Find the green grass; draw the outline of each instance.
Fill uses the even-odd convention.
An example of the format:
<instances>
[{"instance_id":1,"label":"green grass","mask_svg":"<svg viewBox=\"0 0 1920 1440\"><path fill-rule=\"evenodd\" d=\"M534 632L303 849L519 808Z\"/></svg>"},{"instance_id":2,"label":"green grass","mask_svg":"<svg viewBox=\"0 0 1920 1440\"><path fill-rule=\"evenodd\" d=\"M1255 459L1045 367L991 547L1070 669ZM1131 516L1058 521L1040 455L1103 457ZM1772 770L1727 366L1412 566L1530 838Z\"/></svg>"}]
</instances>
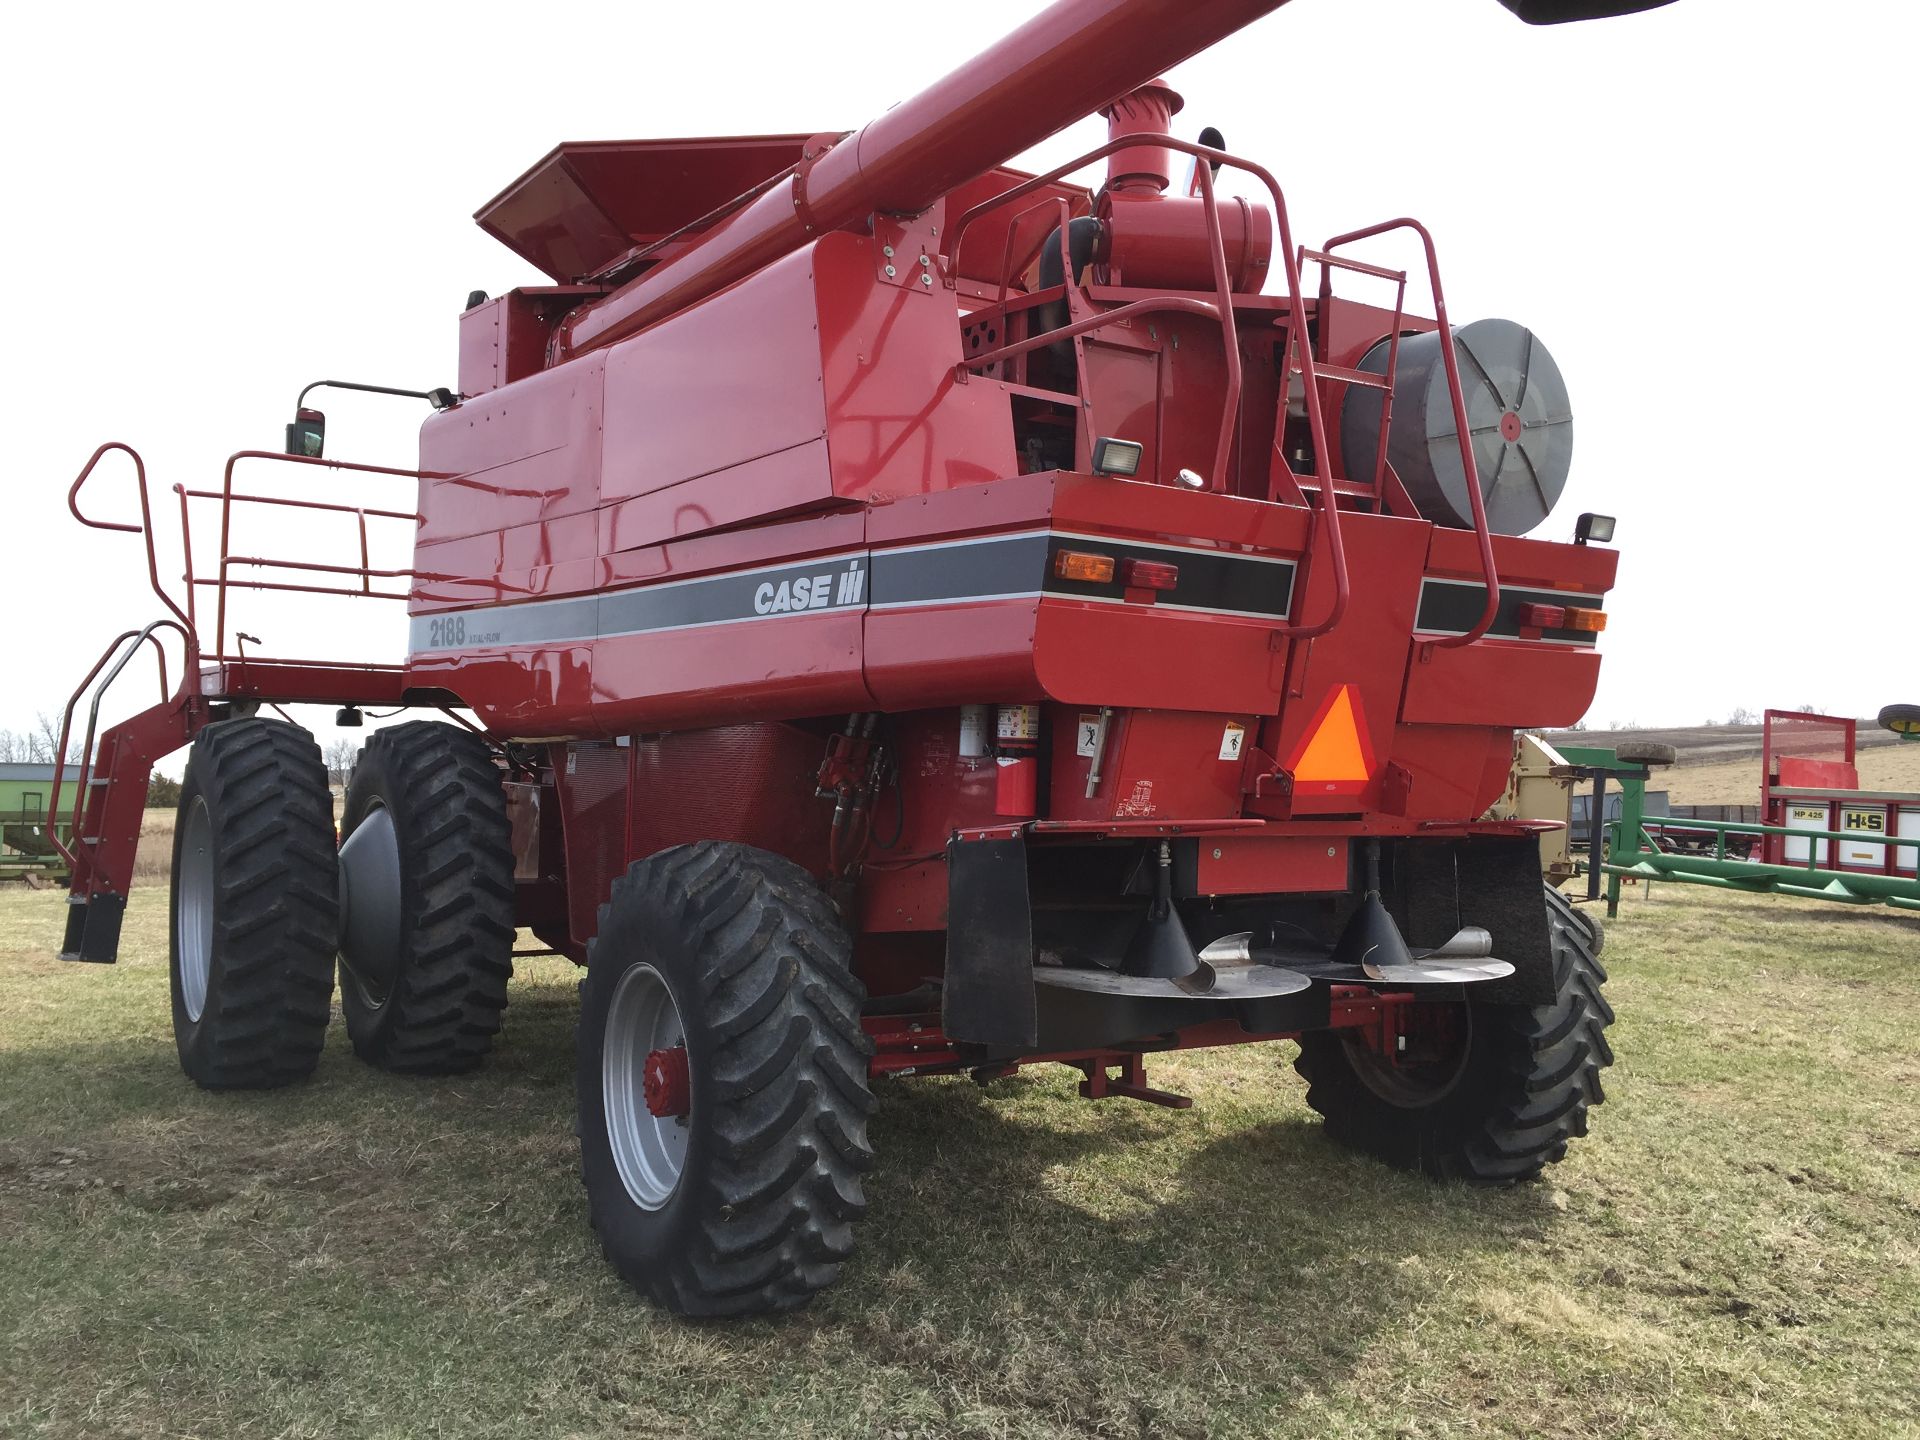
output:
<instances>
[{"instance_id":1,"label":"green grass","mask_svg":"<svg viewBox=\"0 0 1920 1440\"><path fill-rule=\"evenodd\" d=\"M676 1322L635 1299L606 1270L586 1229L571 1132L572 967L533 961L517 979L499 1053L481 1075L436 1083L385 1076L354 1061L337 1026L313 1083L274 1095L206 1095L179 1075L168 1026L163 889L136 894L118 967L59 965L60 894L0 891L0 1433L15 1435L1215 1436L1795 1436L1920 1434L1920 922L1890 915L1664 888L1630 905L1608 936L1618 1058L1591 1137L1541 1184L1497 1194L1427 1185L1326 1144L1279 1045L1160 1060L1151 1077L1197 1097L1190 1113L1075 1099L1068 1073L1048 1068L980 1090L965 1081L901 1081L883 1089L864 1246L837 1288L795 1318L730 1326Z\"/></svg>"}]
</instances>

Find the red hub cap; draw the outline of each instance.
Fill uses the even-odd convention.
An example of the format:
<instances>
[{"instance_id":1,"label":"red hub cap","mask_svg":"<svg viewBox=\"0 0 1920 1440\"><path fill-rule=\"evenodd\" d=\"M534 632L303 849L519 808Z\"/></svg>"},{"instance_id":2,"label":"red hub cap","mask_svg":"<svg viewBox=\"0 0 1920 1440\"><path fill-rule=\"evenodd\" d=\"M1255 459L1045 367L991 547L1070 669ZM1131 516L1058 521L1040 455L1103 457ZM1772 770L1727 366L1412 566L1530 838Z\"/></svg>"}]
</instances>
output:
<instances>
[{"instance_id":1,"label":"red hub cap","mask_svg":"<svg viewBox=\"0 0 1920 1440\"><path fill-rule=\"evenodd\" d=\"M690 1089L687 1053L684 1045L669 1049L655 1050L648 1053L643 1072L643 1095L648 1111L657 1118L675 1118L687 1115L690 1107Z\"/></svg>"},{"instance_id":2,"label":"red hub cap","mask_svg":"<svg viewBox=\"0 0 1920 1440\"><path fill-rule=\"evenodd\" d=\"M1517 413L1509 411L1504 413L1500 421L1500 432L1504 440L1510 443L1518 441L1523 433L1523 424Z\"/></svg>"}]
</instances>

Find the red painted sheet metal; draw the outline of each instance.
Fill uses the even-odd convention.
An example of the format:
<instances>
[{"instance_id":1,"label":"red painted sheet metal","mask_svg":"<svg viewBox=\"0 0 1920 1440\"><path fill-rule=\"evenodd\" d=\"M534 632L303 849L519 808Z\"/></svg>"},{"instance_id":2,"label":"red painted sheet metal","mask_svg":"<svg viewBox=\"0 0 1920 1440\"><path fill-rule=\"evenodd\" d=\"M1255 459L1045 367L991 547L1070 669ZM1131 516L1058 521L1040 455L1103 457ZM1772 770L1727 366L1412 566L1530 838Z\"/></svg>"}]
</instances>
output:
<instances>
[{"instance_id":1,"label":"red painted sheet metal","mask_svg":"<svg viewBox=\"0 0 1920 1440\"><path fill-rule=\"evenodd\" d=\"M421 470L437 478L421 480L419 543L430 543L592 510L599 502L605 356L594 356L591 362L537 375L430 417L420 428Z\"/></svg>"},{"instance_id":2,"label":"red painted sheet metal","mask_svg":"<svg viewBox=\"0 0 1920 1440\"><path fill-rule=\"evenodd\" d=\"M1337 687L1348 686L1348 701L1370 744L1368 773L1357 792L1348 777L1295 787L1291 803L1294 814L1339 813L1381 809L1381 784L1392 759L1392 722L1399 712L1405 675L1405 652L1400 644L1382 645L1382 637L1411 634L1430 528L1426 523L1356 512L1344 516L1347 552L1353 576L1366 578L1353 586L1345 623L1307 645L1294 645L1287 662L1284 709L1260 728L1259 749L1284 764L1304 753ZM1325 615L1335 589L1332 569L1317 552L1307 571L1304 598L1296 600L1295 614Z\"/></svg>"},{"instance_id":3,"label":"red painted sheet metal","mask_svg":"<svg viewBox=\"0 0 1920 1440\"><path fill-rule=\"evenodd\" d=\"M786 724L747 724L639 738L632 745L634 790L643 799L630 813L627 860L636 860L674 846L704 840L733 841L771 849L824 879L827 867L827 840L835 801L816 796L816 780L826 743L823 735Z\"/></svg>"},{"instance_id":4,"label":"red painted sheet metal","mask_svg":"<svg viewBox=\"0 0 1920 1440\"><path fill-rule=\"evenodd\" d=\"M1249 712L1233 714L1151 710L1120 711L1110 717L1104 744L1081 745L1084 729L1078 706L1050 709L1052 781L1046 814L1051 822L1104 823L1145 820L1157 817L1238 817L1245 764L1239 743L1222 759L1223 739L1231 724L1241 738L1251 733L1256 717ZM1101 749L1101 779L1093 797L1085 794L1093 760L1084 750ZM1098 711L1089 713L1090 723L1098 724Z\"/></svg>"},{"instance_id":5,"label":"red painted sheet metal","mask_svg":"<svg viewBox=\"0 0 1920 1440\"><path fill-rule=\"evenodd\" d=\"M1075 705L1097 704L1154 709L1193 709L1272 714L1283 695L1286 651L1272 644L1273 623L1219 616L1182 614L1146 604L1094 605L1051 597L1037 606L1031 667L1044 695Z\"/></svg>"},{"instance_id":6,"label":"red painted sheet metal","mask_svg":"<svg viewBox=\"0 0 1920 1440\"><path fill-rule=\"evenodd\" d=\"M1493 543L1502 586L1533 587L1602 594L1613 588L1619 552L1602 546L1578 546L1527 537L1496 536ZM1433 527L1427 569L1433 575L1472 580L1481 578L1476 539L1471 531Z\"/></svg>"},{"instance_id":7,"label":"red painted sheet metal","mask_svg":"<svg viewBox=\"0 0 1920 1440\"><path fill-rule=\"evenodd\" d=\"M803 517L754 527L691 537L601 556L599 587L610 588L646 581L688 579L753 566L804 561L813 557L865 549L865 515L854 512Z\"/></svg>"},{"instance_id":8,"label":"red painted sheet metal","mask_svg":"<svg viewBox=\"0 0 1920 1440\"><path fill-rule=\"evenodd\" d=\"M271 659L231 660L200 668L199 693L210 701L241 697L267 702L352 704L370 706L399 705L405 686L400 667Z\"/></svg>"},{"instance_id":9,"label":"red painted sheet metal","mask_svg":"<svg viewBox=\"0 0 1920 1440\"><path fill-rule=\"evenodd\" d=\"M1512 761L1513 736L1510 728L1449 723L1442 725L1401 725L1392 732L1392 755L1410 777L1403 818L1418 828L1482 814L1505 790ZM1477 645L1457 653L1477 653L1481 646Z\"/></svg>"},{"instance_id":10,"label":"red painted sheet metal","mask_svg":"<svg viewBox=\"0 0 1920 1440\"><path fill-rule=\"evenodd\" d=\"M426 613L450 607L503 603L590 590L595 582L596 515L588 510L547 520L415 546L415 569L420 574L413 587L411 613Z\"/></svg>"},{"instance_id":11,"label":"red painted sheet metal","mask_svg":"<svg viewBox=\"0 0 1920 1440\"><path fill-rule=\"evenodd\" d=\"M599 490L602 503L654 492L674 484L819 439L826 433L811 247L784 259L744 284L654 328L645 337L614 348L606 358L604 468Z\"/></svg>"},{"instance_id":12,"label":"red painted sheet metal","mask_svg":"<svg viewBox=\"0 0 1920 1440\"><path fill-rule=\"evenodd\" d=\"M1344 836L1276 836L1264 835L1226 835L1204 839L1197 847L1197 890L1206 895L1345 892L1349 882L1349 843Z\"/></svg>"},{"instance_id":13,"label":"red painted sheet metal","mask_svg":"<svg viewBox=\"0 0 1920 1440\"><path fill-rule=\"evenodd\" d=\"M568 882L569 929L573 941L583 944L597 934L597 912L616 878L625 868L628 811L631 797L629 749L609 742L552 746L555 782L561 807Z\"/></svg>"},{"instance_id":14,"label":"red painted sheet metal","mask_svg":"<svg viewBox=\"0 0 1920 1440\"><path fill-rule=\"evenodd\" d=\"M1425 653L1419 644L1407 665L1406 693L1399 716L1409 724L1502 726L1507 729L1564 728L1578 722L1595 696L1601 658L1595 650L1489 637L1469 647Z\"/></svg>"},{"instance_id":15,"label":"red painted sheet metal","mask_svg":"<svg viewBox=\"0 0 1920 1440\"><path fill-rule=\"evenodd\" d=\"M593 648L594 703L590 710L569 718L576 728L645 729L723 724L738 720L770 719L862 711L876 706L862 679L859 612L828 612L727 626L722 630L686 630L657 635L601 639Z\"/></svg>"},{"instance_id":16,"label":"red painted sheet metal","mask_svg":"<svg viewBox=\"0 0 1920 1440\"><path fill-rule=\"evenodd\" d=\"M1312 521L1305 510L1170 486L1135 484L1092 475L1062 474L1055 479L1052 512L1057 529L1093 531L1151 543L1168 543L1202 549L1299 557L1305 550Z\"/></svg>"},{"instance_id":17,"label":"red painted sheet metal","mask_svg":"<svg viewBox=\"0 0 1920 1440\"><path fill-rule=\"evenodd\" d=\"M913 243L908 235L895 235L894 256L885 256L879 237L835 234L812 246L816 282L818 372L807 377L817 391L823 387L831 433L833 488L841 498L887 500L993 481L1017 471L1009 406L994 386L956 382L952 369L962 357L960 320L955 295L934 279L934 265L919 263L938 244L930 236ZM894 284L882 278L889 264L896 272Z\"/></svg>"},{"instance_id":18,"label":"red painted sheet metal","mask_svg":"<svg viewBox=\"0 0 1920 1440\"><path fill-rule=\"evenodd\" d=\"M906 709L1038 696L1041 688L1034 666L1036 600L1011 600L946 606L930 606L907 611L869 611L864 637L867 689L882 709Z\"/></svg>"},{"instance_id":19,"label":"red painted sheet metal","mask_svg":"<svg viewBox=\"0 0 1920 1440\"><path fill-rule=\"evenodd\" d=\"M831 502L833 480L826 439L819 438L607 504L597 512L597 554L609 555L819 507Z\"/></svg>"},{"instance_id":20,"label":"red painted sheet metal","mask_svg":"<svg viewBox=\"0 0 1920 1440\"><path fill-rule=\"evenodd\" d=\"M586 276L620 257L636 243L655 240L694 221L796 162L808 138L804 135L759 136L561 143L474 214L480 227L558 281Z\"/></svg>"}]
</instances>

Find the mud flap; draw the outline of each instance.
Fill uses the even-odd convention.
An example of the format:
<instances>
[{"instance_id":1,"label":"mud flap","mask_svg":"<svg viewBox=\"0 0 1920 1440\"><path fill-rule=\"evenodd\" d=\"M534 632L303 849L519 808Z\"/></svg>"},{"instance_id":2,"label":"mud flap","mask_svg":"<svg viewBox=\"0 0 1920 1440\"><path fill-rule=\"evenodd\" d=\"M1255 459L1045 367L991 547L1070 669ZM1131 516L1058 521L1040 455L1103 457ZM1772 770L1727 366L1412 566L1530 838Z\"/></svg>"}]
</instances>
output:
<instances>
[{"instance_id":1,"label":"mud flap","mask_svg":"<svg viewBox=\"0 0 1920 1440\"><path fill-rule=\"evenodd\" d=\"M1547 1005L1555 998L1554 971L1538 843L1535 837L1480 836L1450 841L1423 840L1396 846L1389 907L1410 945L1438 946L1463 925L1478 925L1491 932L1494 954L1516 967L1513 976L1473 986L1473 998L1499 1004Z\"/></svg>"},{"instance_id":2,"label":"mud flap","mask_svg":"<svg viewBox=\"0 0 1920 1440\"><path fill-rule=\"evenodd\" d=\"M103 892L86 899L70 897L63 945L59 958L63 960L113 964L117 958L117 948L126 901L124 896Z\"/></svg>"},{"instance_id":3,"label":"mud flap","mask_svg":"<svg viewBox=\"0 0 1920 1440\"><path fill-rule=\"evenodd\" d=\"M948 896L947 952L942 1004L942 1030L953 1041L1031 1049L1038 1040L1038 1022L1033 972L1033 928L1024 840L1017 836L1011 839L951 840L947 848Z\"/></svg>"}]
</instances>

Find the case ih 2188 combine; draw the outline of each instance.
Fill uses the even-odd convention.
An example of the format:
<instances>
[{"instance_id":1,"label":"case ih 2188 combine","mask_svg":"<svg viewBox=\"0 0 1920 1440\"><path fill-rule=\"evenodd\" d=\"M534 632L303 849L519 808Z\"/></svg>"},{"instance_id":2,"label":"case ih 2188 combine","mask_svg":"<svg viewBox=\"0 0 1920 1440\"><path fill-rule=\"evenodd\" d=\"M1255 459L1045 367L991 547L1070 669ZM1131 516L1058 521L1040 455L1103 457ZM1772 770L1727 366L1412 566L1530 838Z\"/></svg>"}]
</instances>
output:
<instances>
[{"instance_id":1,"label":"case ih 2188 combine","mask_svg":"<svg viewBox=\"0 0 1920 1440\"><path fill-rule=\"evenodd\" d=\"M480 1063L501 1023L518 928L586 966L578 1034L578 1126L592 1222L623 1276L678 1311L728 1314L795 1306L836 1276L862 1211L873 1083L915 1073L992 1077L1040 1060L1079 1066L1085 1095L1185 1104L1145 1083L1147 1054L1288 1037L1330 1135L1395 1163L1485 1183L1518 1181L1560 1157L1599 1099L1609 1014L1586 930L1541 882L1529 827L1478 819L1504 788L1515 728L1573 724L1593 695L1611 550L1517 536L1544 521L1567 475L1571 426L1558 370L1527 330L1499 320L1450 329L1426 231L1399 219L1297 249L1274 178L1205 130L1196 144L1170 133L1181 100L1156 75L1273 8L1280 0L1068 0L856 133L562 145L482 209L478 221L555 282L471 301L460 323L459 393L433 392L417 471L338 466L417 481L416 505L364 511L329 498L319 413L301 409L284 456L242 451L218 489L175 488L180 510L219 508L219 555L188 557L178 604L158 578L143 470L139 524L90 519L72 494L85 524L148 533L149 574L171 615L110 645L86 687L171 629L187 652L182 686L86 747L66 954L113 960L151 764L191 743L177 832L171 918L174 1027L185 1072L205 1087L271 1087L307 1076L322 1046L335 979L354 1050L389 1069L444 1074ZM408 601L409 653L396 667L245 655L226 611L235 587L367 595L385 583ZM336 830L313 738L259 710L293 702L447 711L369 737ZM232 553L233 511L263 502L355 517L362 552L321 565ZM1053 175L1006 170L1007 157L1097 110L1111 139ZM1424 253L1431 319L1404 309L1408 278L1366 243L1396 232ZM363 543L369 516L415 526L413 567L375 571ZM276 460L314 481L288 502L235 483L236 465ZM1647 0L1506 0L1533 21L1645 8ZM1107 177L1093 193L1064 178L1102 159Z\"/></svg>"}]
</instances>

